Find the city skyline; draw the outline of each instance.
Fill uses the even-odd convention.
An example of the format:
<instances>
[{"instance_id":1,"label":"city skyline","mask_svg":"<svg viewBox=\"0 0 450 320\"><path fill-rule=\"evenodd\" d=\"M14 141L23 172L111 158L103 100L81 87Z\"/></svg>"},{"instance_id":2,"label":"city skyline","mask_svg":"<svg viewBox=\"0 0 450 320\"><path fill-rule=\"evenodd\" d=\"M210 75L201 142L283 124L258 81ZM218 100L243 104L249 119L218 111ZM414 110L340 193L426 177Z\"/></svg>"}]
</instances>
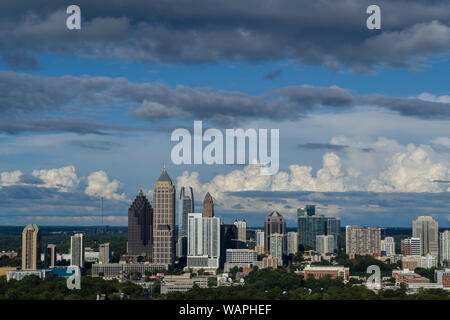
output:
<instances>
[{"instance_id":1,"label":"city skyline","mask_svg":"<svg viewBox=\"0 0 450 320\"><path fill-rule=\"evenodd\" d=\"M407 226L412 219L425 214L430 215L441 225L449 225L448 200L450 196L450 95L447 84L449 4L443 0L436 0L431 7L419 0L405 2L380 1L384 17L381 30L370 30L366 25L368 1L349 0L341 3L325 0L319 5L303 0L286 3L262 0L258 9L234 0L221 4L215 0L207 4L193 0L193 5L174 13L169 2L146 3L130 0L126 7L113 3L98 7L86 0L79 1L83 23L80 30L68 30L66 26L66 7L58 1L47 0L45 6L6 0L0 4L0 20L9 31L0 48L0 80L2 84L0 118L0 225L24 225L37 222L41 225L97 225L102 211L107 225L126 225L128 207L140 189L150 199L161 167L167 165L175 186L192 186L197 208L208 191L213 196L215 213L228 223L240 218L255 226L271 211L281 212L289 226L295 225L297 209L308 203L315 204L324 215L339 218L343 224L390 226ZM279 170L275 175L261 177L259 167L249 163L230 165L207 164L177 165L173 162L171 133L176 129L192 130L194 121L202 121L205 129L279 129Z\"/></svg>"}]
</instances>

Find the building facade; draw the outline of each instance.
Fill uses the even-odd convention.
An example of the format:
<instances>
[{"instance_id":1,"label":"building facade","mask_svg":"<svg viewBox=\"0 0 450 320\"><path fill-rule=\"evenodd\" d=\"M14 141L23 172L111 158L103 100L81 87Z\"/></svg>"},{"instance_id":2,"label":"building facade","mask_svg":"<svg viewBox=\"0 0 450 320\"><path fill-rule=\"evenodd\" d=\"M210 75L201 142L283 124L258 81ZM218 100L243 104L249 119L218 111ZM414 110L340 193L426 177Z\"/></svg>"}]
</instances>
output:
<instances>
[{"instance_id":1,"label":"building facade","mask_svg":"<svg viewBox=\"0 0 450 320\"><path fill-rule=\"evenodd\" d=\"M439 239L438 238L438 224L432 217L428 216L421 216L414 220L411 227L413 228L412 233L413 237L420 238L421 240L421 255L424 256L428 254L438 257L439 253L438 246Z\"/></svg>"},{"instance_id":2,"label":"building facade","mask_svg":"<svg viewBox=\"0 0 450 320\"><path fill-rule=\"evenodd\" d=\"M212 197L209 192L207 192L203 201L202 212L203 217L214 217L214 202Z\"/></svg>"},{"instance_id":3,"label":"building facade","mask_svg":"<svg viewBox=\"0 0 450 320\"><path fill-rule=\"evenodd\" d=\"M395 242L393 237L385 237L385 239L381 240L381 249L382 255L388 256L392 256L395 255Z\"/></svg>"},{"instance_id":4,"label":"building facade","mask_svg":"<svg viewBox=\"0 0 450 320\"><path fill-rule=\"evenodd\" d=\"M352 259L357 255L371 255L375 257L381 257L381 229L377 228L367 227L367 228L356 226L346 226L346 254Z\"/></svg>"},{"instance_id":5,"label":"building facade","mask_svg":"<svg viewBox=\"0 0 450 320\"><path fill-rule=\"evenodd\" d=\"M298 245L297 236L298 236L297 232L288 232L287 235L287 253L288 255L291 254L295 255L298 251Z\"/></svg>"},{"instance_id":6,"label":"building facade","mask_svg":"<svg viewBox=\"0 0 450 320\"><path fill-rule=\"evenodd\" d=\"M219 268L221 245L220 240L221 236L220 227L220 219L216 217L203 217L201 213L190 213L188 216L188 237L187 260L187 267L192 268L216 269Z\"/></svg>"},{"instance_id":7,"label":"building facade","mask_svg":"<svg viewBox=\"0 0 450 320\"><path fill-rule=\"evenodd\" d=\"M29 224L23 229L22 236L22 270L36 270L40 268L41 244L41 235L39 227L35 224Z\"/></svg>"},{"instance_id":8,"label":"building facade","mask_svg":"<svg viewBox=\"0 0 450 320\"><path fill-rule=\"evenodd\" d=\"M450 230L443 231L445 232L440 233L440 241L439 260L442 265L446 262L450 262Z\"/></svg>"},{"instance_id":9,"label":"building facade","mask_svg":"<svg viewBox=\"0 0 450 320\"><path fill-rule=\"evenodd\" d=\"M44 266L47 268L56 266L57 256L56 250L56 246L53 244L48 244L44 252Z\"/></svg>"},{"instance_id":10,"label":"building facade","mask_svg":"<svg viewBox=\"0 0 450 320\"><path fill-rule=\"evenodd\" d=\"M304 278L308 280L308 277L312 277L315 279L319 279L329 277L332 279L341 278L347 281L349 278L349 268L341 266L319 266L307 265L304 269Z\"/></svg>"},{"instance_id":11,"label":"building facade","mask_svg":"<svg viewBox=\"0 0 450 320\"><path fill-rule=\"evenodd\" d=\"M259 254L264 254L265 250L264 246L265 238L264 231L262 230L256 230L255 233L255 251Z\"/></svg>"},{"instance_id":12,"label":"building facade","mask_svg":"<svg viewBox=\"0 0 450 320\"><path fill-rule=\"evenodd\" d=\"M145 258L152 258L153 221L153 209L148 200L140 189L139 193L130 207L128 211L128 233L127 254L133 256L141 256Z\"/></svg>"},{"instance_id":13,"label":"building facade","mask_svg":"<svg viewBox=\"0 0 450 320\"><path fill-rule=\"evenodd\" d=\"M266 253L270 253L271 249L270 243L272 234L279 234L286 235L286 223L284 219L281 214L276 211L274 211L266 218L264 226L265 241L264 245ZM287 240L284 236L283 249L283 253L286 253L287 249Z\"/></svg>"},{"instance_id":14,"label":"building facade","mask_svg":"<svg viewBox=\"0 0 450 320\"><path fill-rule=\"evenodd\" d=\"M407 238L402 240L401 243L401 251L402 255L407 256L420 256L421 254L421 238L412 237L411 238Z\"/></svg>"},{"instance_id":15,"label":"building facade","mask_svg":"<svg viewBox=\"0 0 450 320\"><path fill-rule=\"evenodd\" d=\"M316 236L316 251L322 254L330 254L334 253L336 249L335 246L335 236L333 235L320 235Z\"/></svg>"},{"instance_id":16,"label":"building facade","mask_svg":"<svg viewBox=\"0 0 450 320\"><path fill-rule=\"evenodd\" d=\"M70 237L71 241L70 240L71 244L70 248L71 252L71 265L78 266L81 268L84 268L85 262L85 255L84 240L84 236L82 233L78 233Z\"/></svg>"},{"instance_id":17,"label":"building facade","mask_svg":"<svg viewBox=\"0 0 450 320\"><path fill-rule=\"evenodd\" d=\"M247 225L245 220L235 220L234 223L235 227L236 225L238 236L238 241L240 241L244 243L246 243L246 233Z\"/></svg>"},{"instance_id":18,"label":"building facade","mask_svg":"<svg viewBox=\"0 0 450 320\"><path fill-rule=\"evenodd\" d=\"M273 233L270 237L270 254L272 257L277 259L278 266L282 266L283 264L283 257L284 253L283 246L286 241L286 236L285 234Z\"/></svg>"},{"instance_id":19,"label":"building facade","mask_svg":"<svg viewBox=\"0 0 450 320\"><path fill-rule=\"evenodd\" d=\"M161 175L154 187L153 192L153 202L154 206L153 211L153 263L160 264L164 264L170 266L174 265L176 252L175 247L175 188L167 172L165 166Z\"/></svg>"},{"instance_id":20,"label":"building facade","mask_svg":"<svg viewBox=\"0 0 450 320\"><path fill-rule=\"evenodd\" d=\"M105 244L100 244L99 249L99 263L102 264L109 264L111 260L111 247L110 243L103 243Z\"/></svg>"},{"instance_id":21,"label":"building facade","mask_svg":"<svg viewBox=\"0 0 450 320\"><path fill-rule=\"evenodd\" d=\"M180 190L180 194L177 207L178 213L178 229L177 252L177 257L185 257L187 252L188 214L190 213L194 213L194 200L193 191L192 187L187 188L183 187Z\"/></svg>"}]
</instances>

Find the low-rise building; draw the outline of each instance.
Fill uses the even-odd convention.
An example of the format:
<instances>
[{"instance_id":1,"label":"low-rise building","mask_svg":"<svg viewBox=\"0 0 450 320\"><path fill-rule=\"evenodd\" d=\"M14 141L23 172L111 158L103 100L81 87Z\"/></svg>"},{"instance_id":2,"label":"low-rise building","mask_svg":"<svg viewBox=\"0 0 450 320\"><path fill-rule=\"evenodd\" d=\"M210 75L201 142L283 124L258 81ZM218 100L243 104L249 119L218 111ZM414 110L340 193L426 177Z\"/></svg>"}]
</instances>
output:
<instances>
[{"instance_id":1,"label":"low-rise building","mask_svg":"<svg viewBox=\"0 0 450 320\"><path fill-rule=\"evenodd\" d=\"M407 269L402 269L404 270L393 270L392 272L392 276L395 280L395 285L398 286L402 283L409 284L425 284L430 283L430 280L415 273L411 270Z\"/></svg>"},{"instance_id":2,"label":"low-rise building","mask_svg":"<svg viewBox=\"0 0 450 320\"><path fill-rule=\"evenodd\" d=\"M21 280L27 276L36 276L40 278L41 279L43 279L51 272L47 270L17 270L15 271L8 271L6 274L7 281L9 281L12 279L20 281Z\"/></svg>"},{"instance_id":3,"label":"low-rise building","mask_svg":"<svg viewBox=\"0 0 450 320\"><path fill-rule=\"evenodd\" d=\"M345 280L346 282L349 278L349 269L348 267L340 266L319 266L307 265L304 269L304 276L306 280L309 276L313 276L316 279L324 278L328 276L332 277L331 278L331 279L335 279L339 277Z\"/></svg>"},{"instance_id":4,"label":"low-rise building","mask_svg":"<svg viewBox=\"0 0 450 320\"><path fill-rule=\"evenodd\" d=\"M208 277L201 277L191 278L189 273L184 274L179 276L166 276L161 283L161 294L166 294L172 292L185 292L190 290L196 285L202 288L208 288Z\"/></svg>"},{"instance_id":5,"label":"low-rise building","mask_svg":"<svg viewBox=\"0 0 450 320\"><path fill-rule=\"evenodd\" d=\"M275 258L270 255L268 256L263 258L262 260L261 267L262 269L269 268L274 268L274 269L278 268L278 263L277 258Z\"/></svg>"},{"instance_id":6,"label":"low-rise building","mask_svg":"<svg viewBox=\"0 0 450 320\"><path fill-rule=\"evenodd\" d=\"M403 256L401 262L402 260L402 268L405 269L414 270L417 268L422 268L429 269L433 267L437 267L438 260L437 257L431 255L427 255L425 256Z\"/></svg>"},{"instance_id":7,"label":"low-rise building","mask_svg":"<svg viewBox=\"0 0 450 320\"><path fill-rule=\"evenodd\" d=\"M109 263L107 264L93 264L92 266L91 275L94 277L102 276L100 277L115 277L121 275L129 275L134 273L138 273L145 274L145 272L150 272L161 271L166 269L166 264L142 263Z\"/></svg>"}]
</instances>

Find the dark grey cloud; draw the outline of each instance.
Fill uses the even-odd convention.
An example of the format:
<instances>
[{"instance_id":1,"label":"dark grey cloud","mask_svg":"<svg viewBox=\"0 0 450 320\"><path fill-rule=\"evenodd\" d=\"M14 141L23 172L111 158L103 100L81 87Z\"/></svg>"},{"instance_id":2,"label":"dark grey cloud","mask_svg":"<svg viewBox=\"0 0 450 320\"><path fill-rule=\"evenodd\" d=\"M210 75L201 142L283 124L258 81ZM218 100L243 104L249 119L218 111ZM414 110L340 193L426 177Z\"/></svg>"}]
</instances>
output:
<instances>
[{"instance_id":1,"label":"dark grey cloud","mask_svg":"<svg viewBox=\"0 0 450 320\"><path fill-rule=\"evenodd\" d=\"M324 143L306 143L304 144L297 144L297 148L300 149L319 150L324 150L322 149L329 150L340 151L345 149L349 147L349 146L344 145L340 145Z\"/></svg>"},{"instance_id":2,"label":"dark grey cloud","mask_svg":"<svg viewBox=\"0 0 450 320\"><path fill-rule=\"evenodd\" d=\"M265 79L269 80L273 80L280 76L282 72L282 70L280 69L278 69L274 71L266 74L264 77Z\"/></svg>"},{"instance_id":3,"label":"dark grey cloud","mask_svg":"<svg viewBox=\"0 0 450 320\"><path fill-rule=\"evenodd\" d=\"M67 131L83 134L87 133L104 134L113 131L164 130L177 123L195 120L203 120L215 125L236 125L243 121L258 119L281 120L297 120L307 116L310 112L341 112L359 106L374 106L402 114L427 119L450 119L450 104L446 103L376 95L361 96L346 89L335 86L327 87L319 87L304 85L285 87L256 96L234 91L227 91L210 88L193 88L180 85L173 87L159 83L135 83L122 78L79 76L48 77L0 71L0 131L11 133L30 131L40 132ZM129 114L128 122L135 125L123 126L100 122L108 113L125 110ZM140 127L141 120L151 121L144 127ZM167 119L167 123L160 122Z\"/></svg>"},{"instance_id":4,"label":"dark grey cloud","mask_svg":"<svg viewBox=\"0 0 450 320\"><path fill-rule=\"evenodd\" d=\"M83 148L94 150L104 151L108 151L115 147L121 146L119 145L121 144L115 142L107 141L91 140L87 141L79 140L72 140L68 143L72 145Z\"/></svg>"},{"instance_id":5,"label":"dark grey cloud","mask_svg":"<svg viewBox=\"0 0 450 320\"><path fill-rule=\"evenodd\" d=\"M22 174L20 177L20 183L35 185L40 185L45 183L41 180L41 179L30 174Z\"/></svg>"},{"instance_id":6,"label":"dark grey cloud","mask_svg":"<svg viewBox=\"0 0 450 320\"><path fill-rule=\"evenodd\" d=\"M25 0L5 0L0 3L0 48L5 62L14 67L36 68L35 53L81 54L97 58L123 58L150 64L165 63L193 63L216 62L227 60L255 62L289 58L304 64L322 64L331 68L349 67L354 71L366 72L379 66L421 68L430 55L445 53L450 47L450 3L445 0L435 1L413 0L381 0L376 3L382 7L382 30L367 30L366 25L366 8L374 2L370 0L324 1L296 0L273 1L269 0L228 1L216 0L207 1L195 0L167 1L163 0L146 1L128 0L126 6L118 2L81 0L76 1L82 11L82 30L70 31L65 28L65 9L71 2L46 0L37 2Z\"/></svg>"},{"instance_id":7,"label":"dark grey cloud","mask_svg":"<svg viewBox=\"0 0 450 320\"><path fill-rule=\"evenodd\" d=\"M438 193L386 193L364 192L357 191L351 192L315 192L251 191L244 191L240 192L229 192L228 195L239 197L243 199L256 199L260 201L265 201L278 204L282 203L281 200L292 199L298 200L302 205L311 203L318 205L318 210L317 214L326 214L326 209L331 206L335 210L333 214L341 218L343 227L347 224L354 224L378 226L411 226L412 220L421 215L432 215L438 222L440 227L450 227L448 215L448 200L450 196L450 192ZM291 225L295 225L295 215L288 214L285 212L280 212L282 215L290 217L292 221ZM256 221L255 216L251 221ZM263 216L259 221L263 221Z\"/></svg>"}]
</instances>

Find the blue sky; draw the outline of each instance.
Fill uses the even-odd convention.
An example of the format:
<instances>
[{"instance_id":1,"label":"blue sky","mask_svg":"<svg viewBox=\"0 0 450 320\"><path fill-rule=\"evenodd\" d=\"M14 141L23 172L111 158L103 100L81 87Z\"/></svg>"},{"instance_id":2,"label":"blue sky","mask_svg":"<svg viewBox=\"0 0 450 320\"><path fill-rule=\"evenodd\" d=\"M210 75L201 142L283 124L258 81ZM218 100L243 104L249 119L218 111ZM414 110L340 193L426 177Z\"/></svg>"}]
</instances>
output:
<instances>
[{"instance_id":1,"label":"blue sky","mask_svg":"<svg viewBox=\"0 0 450 320\"><path fill-rule=\"evenodd\" d=\"M104 196L106 221L112 225L126 225L127 209L140 187L152 198L152 189L164 163L177 186L193 186L197 201L209 190L216 201L216 214L228 222L244 217L250 225L262 225L265 217L276 209L294 226L296 209L308 203L317 204L320 213L340 217L344 224L391 226L409 226L418 215L432 215L442 227L450 226L450 89L448 85L450 36L450 5L445 1L435 1L432 7L424 1L379 1L382 11L382 30L367 30L365 25L367 1L324 1L319 5L306 1L259 2L256 10L253 1L212 1L208 3L161 1L143 4L137 0L120 7L105 1L96 5L84 0L77 1L82 13L82 30L65 29L65 2L47 0L38 5L26 0L8 1L0 4L0 57L0 224L20 225L32 222L44 225L94 225L99 223L99 199ZM204 120L205 126L217 128L280 128L280 172L274 176L261 178L253 166L201 165L174 165L170 159L172 130L178 127L193 128L193 120Z\"/></svg>"}]
</instances>

